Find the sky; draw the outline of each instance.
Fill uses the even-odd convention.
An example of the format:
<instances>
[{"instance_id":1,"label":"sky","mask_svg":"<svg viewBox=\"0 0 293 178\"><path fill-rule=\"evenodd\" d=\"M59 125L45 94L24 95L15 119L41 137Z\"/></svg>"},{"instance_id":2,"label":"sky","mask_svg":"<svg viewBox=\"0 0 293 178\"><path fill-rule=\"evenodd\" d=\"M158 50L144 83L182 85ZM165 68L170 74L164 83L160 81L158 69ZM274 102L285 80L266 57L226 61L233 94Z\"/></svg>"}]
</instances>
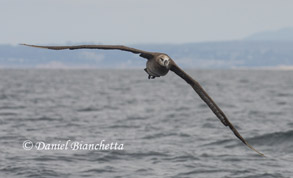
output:
<instances>
[{"instance_id":1,"label":"sky","mask_svg":"<svg viewBox=\"0 0 293 178\"><path fill-rule=\"evenodd\" d=\"M0 44L17 44L21 43L44 44L91 43L113 44L162 43L172 43L176 44L185 43L215 41L238 40L246 37L257 32L276 30L287 27L293 27L293 0L176 0L0 0Z\"/></svg>"}]
</instances>

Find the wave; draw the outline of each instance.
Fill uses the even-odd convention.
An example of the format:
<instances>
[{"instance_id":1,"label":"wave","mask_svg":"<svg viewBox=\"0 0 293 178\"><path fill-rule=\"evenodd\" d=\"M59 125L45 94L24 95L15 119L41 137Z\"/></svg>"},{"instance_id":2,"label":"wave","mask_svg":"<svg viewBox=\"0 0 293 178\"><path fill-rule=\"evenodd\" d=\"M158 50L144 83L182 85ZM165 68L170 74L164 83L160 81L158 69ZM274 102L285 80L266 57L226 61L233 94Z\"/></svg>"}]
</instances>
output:
<instances>
[{"instance_id":1,"label":"wave","mask_svg":"<svg viewBox=\"0 0 293 178\"><path fill-rule=\"evenodd\" d=\"M57 177L61 176L61 177L65 176L64 174L56 172L56 171L52 169L42 168L33 167L29 168L25 166L15 166L7 165L0 169L0 172L7 173L11 174L12 172L15 176L26 177Z\"/></svg>"},{"instance_id":2,"label":"wave","mask_svg":"<svg viewBox=\"0 0 293 178\"><path fill-rule=\"evenodd\" d=\"M97 168L89 169L85 171L82 172L86 173L111 173L116 172L114 167L108 166L106 166L102 168Z\"/></svg>"},{"instance_id":3,"label":"wave","mask_svg":"<svg viewBox=\"0 0 293 178\"><path fill-rule=\"evenodd\" d=\"M98 111L102 111L102 108L101 108L87 107L86 108L78 109L75 111L82 112L89 112Z\"/></svg>"},{"instance_id":4,"label":"wave","mask_svg":"<svg viewBox=\"0 0 293 178\"><path fill-rule=\"evenodd\" d=\"M80 154L81 153L77 153L73 155L72 159L77 160L82 160L92 162L115 162L118 160L134 160L148 158L153 158L157 159L162 158L169 158L170 156L167 152L163 153L158 151L139 151L135 152L131 151L100 151L98 152L88 152Z\"/></svg>"},{"instance_id":5,"label":"wave","mask_svg":"<svg viewBox=\"0 0 293 178\"><path fill-rule=\"evenodd\" d=\"M191 137L191 135L184 133L156 133L154 134L150 134L143 137L142 139L148 139L146 140L153 139L159 139L163 137L170 137L174 136L183 137Z\"/></svg>"},{"instance_id":6,"label":"wave","mask_svg":"<svg viewBox=\"0 0 293 178\"><path fill-rule=\"evenodd\" d=\"M44 116L36 118L29 118L25 120L32 121L58 121L63 119L61 118L56 118Z\"/></svg>"},{"instance_id":7,"label":"wave","mask_svg":"<svg viewBox=\"0 0 293 178\"><path fill-rule=\"evenodd\" d=\"M0 112L0 115L3 116L13 116L17 115L17 113L9 112Z\"/></svg>"},{"instance_id":8,"label":"wave","mask_svg":"<svg viewBox=\"0 0 293 178\"><path fill-rule=\"evenodd\" d=\"M257 136L249 139L247 140L252 142L250 143L254 143L258 145L278 145L290 142L292 142L293 138L293 130L288 130L290 131L282 132L278 132L270 133L259 136Z\"/></svg>"},{"instance_id":9,"label":"wave","mask_svg":"<svg viewBox=\"0 0 293 178\"><path fill-rule=\"evenodd\" d=\"M273 174L269 173L265 173L261 174L252 175L246 176L241 178L257 178L255 177L260 178L287 178L289 177L284 177L282 174L278 173L271 173Z\"/></svg>"},{"instance_id":10,"label":"wave","mask_svg":"<svg viewBox=\"0 0 293 178\"><path fill-rule=\"evenodd\" d=\"M99 107L88 107L77 109L76 110L76 111L81 112L93 112L98 111L111 110L115 110L119 109L119 108L115 106L106 105L104 106L97 108Z\"/></svg>"},{"instance_id":11,"label":"wave","mask_svg":"<svg viewBox=\"0 0 293 178\"><path fill-rule=\"evenodd\" d=\"M148 119L148 117L138 116L129 116L128 115L127 120L144 120Z\"/></svg>"},{"instance_id":12,"label":"wave","mask_svg":"<svg viewBox=\"0 0 293 178\"><path fill-rule=\"evenodd\" d=\"M135 125L123 124L118 124L120 125L116 124L114 125L112 125L107 128L111 129L115 129L122 128L128 129L126 128L135 128L133 129L138 128L142 127L139 125Z\"/></svg>"},{"instance_id":13,"label":"wave","mask_svg":"<svg viewBox=\"0 0 293 178\"><path fill-rule=\"evenodd\" d=\"M290 131L280 132L276 132L264 134L262 135L249 138L246 139L251 145L256 146L263 146L273 151L284 152L288 152L292 153L293 141L292 143L293 137L293 130L288 130ZM235 142L236 139L224 139L226 140L222 140L202 145L203 146L219 145L223 145L230 148L236 147L242 145L242 143L235 144L231 144L231 143Z\"/></svg>"},{"instance_id":14,"label":"wave","mask_svg":"<svg viewBox=\"0 0 293 178\"><path fill-rule=\"evenodd\" d=\"M1 108L0 106L0 110L10 110L19 109L23 109L27 107L21 106L2 106Z\"/></svg>"}]
</instances>

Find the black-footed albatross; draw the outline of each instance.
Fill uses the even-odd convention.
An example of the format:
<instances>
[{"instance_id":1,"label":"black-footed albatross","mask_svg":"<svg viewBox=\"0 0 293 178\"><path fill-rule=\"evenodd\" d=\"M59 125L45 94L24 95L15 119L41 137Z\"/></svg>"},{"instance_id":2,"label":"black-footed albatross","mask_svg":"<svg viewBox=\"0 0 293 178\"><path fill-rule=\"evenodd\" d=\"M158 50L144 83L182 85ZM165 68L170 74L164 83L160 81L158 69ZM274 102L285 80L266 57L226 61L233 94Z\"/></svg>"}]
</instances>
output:
<instances>
[{"instance_id":1,"label":"black-footed albatross","mask_svg":"<svg viewBox=\"0 0 293 178\"><path fill-rule=\"evenodd\" d=\"M23 45L33 47L49 49L54 50L62 50L67 49L71 50L80 49L94 49L115 50L119 50L131 52L139 55L139 56L147 59L146 66L145 70L148 75L148 79L153 79L157 77L163 76L167 74L169 70L173 71L175 73L189 84L200 97L208 106L224 125L229 127L238 138L246 145L251 149L258 153L259 155L264 156L264 155L252 147L239 133L236 129L231 123L220 108L216 104L201 86L199 83L181 69L167 54L156 52L150 52L124 46L120 45L87 45L65 46L43 46L24 44L20 44Z\"/></svg>"}]
</instances>

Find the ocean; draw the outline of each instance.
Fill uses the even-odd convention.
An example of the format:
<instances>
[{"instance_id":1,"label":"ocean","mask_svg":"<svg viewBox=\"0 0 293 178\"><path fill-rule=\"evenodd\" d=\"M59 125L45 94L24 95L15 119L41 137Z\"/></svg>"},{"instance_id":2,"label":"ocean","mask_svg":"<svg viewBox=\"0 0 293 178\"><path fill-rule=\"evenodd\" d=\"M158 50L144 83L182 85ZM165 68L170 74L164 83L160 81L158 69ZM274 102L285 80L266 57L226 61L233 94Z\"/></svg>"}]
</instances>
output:
<instances>
[{"instance_id":1,"label":"ocean","mask_svg":"<svg viewBox=\"0 0 293 178\"><path fill-rule=\"evenodd\" d=\"M293 177L293 71L269 70L186 70L192 77L199 82L224 112L245 139L260 152L264 153L267 157L261 157L236 138L229 128L224 126L187 83L170 71L167 76L148 80L147 75L143 70L78 69L75 70L0 69L0 177L96 177L135 178L142 177L159 178L163 177L194 178L282 178Z\"/></svg>"}]
</instances>

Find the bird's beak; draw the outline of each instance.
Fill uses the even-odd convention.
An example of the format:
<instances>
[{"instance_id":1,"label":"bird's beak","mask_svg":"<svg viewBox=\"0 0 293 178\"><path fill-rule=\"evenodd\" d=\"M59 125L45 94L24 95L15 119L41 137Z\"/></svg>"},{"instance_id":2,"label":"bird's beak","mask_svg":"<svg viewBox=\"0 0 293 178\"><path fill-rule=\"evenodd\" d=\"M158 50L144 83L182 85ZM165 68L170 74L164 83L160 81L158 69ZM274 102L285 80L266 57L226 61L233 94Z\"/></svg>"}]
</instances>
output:
<instances>
[{"instance_id":1,"label":"bird's beak","mask_svg":"<svg viewBox=\"0 0 293 178\"><path fill-rule=\"evenodd\" d=\"M168 66L169 62L170 61L166 60L164 62L164 66Z\"/></svg>"}]
</instances>

